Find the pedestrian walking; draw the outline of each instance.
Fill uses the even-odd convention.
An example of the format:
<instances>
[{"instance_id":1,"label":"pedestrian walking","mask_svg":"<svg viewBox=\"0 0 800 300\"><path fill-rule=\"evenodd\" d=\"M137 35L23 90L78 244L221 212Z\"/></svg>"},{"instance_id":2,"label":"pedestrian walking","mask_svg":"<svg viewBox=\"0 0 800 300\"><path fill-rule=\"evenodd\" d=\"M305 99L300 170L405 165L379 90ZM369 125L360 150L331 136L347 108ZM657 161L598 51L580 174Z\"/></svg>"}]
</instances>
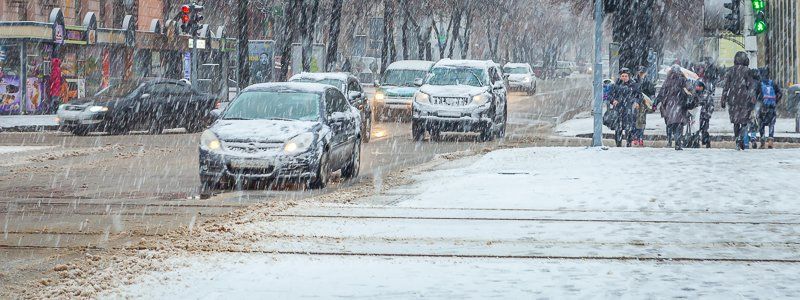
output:
<instances>
[{"instance_id":1,"label":"pedestrian walking","mask_svg":"<svg viewBox=\"0 0 800 300\"><path fill-rule=\"evenodd\" d=\"M684 128L689 121L688 112L691 108L694 99L692 94L686 89L687 83L687 79L681 70L680 66L673 65L657 97L657 102L660 109L661 116L664 118L667 125L667 147L672 147L675 140L675 150L683 150L683 134Z\"/></svg>"},{"instance_id":2,"label":"pedestrian walking","mask_svg":"<svg viewBox=\"0 0 800 300\"><path fill-rule=\"evenodd\" d=\"M749 58L747 52L741 51L734 56L734 66L727 70L724 81L724 87L721 100L721 104L723 109L730 105L729 111L730 121L733 125L736 139L736 148L739 150L745 150L745 136L747 133L747 126L750 121L751 114L755 100L754 90L755 84L749 68Z\"/></svg>"},{"instance_id":3,"label":"pedestrian walking","mask_svg":"<svg viewBox=\"0 0 800 300\"><path fill-rule=\"evenodd\" d=\"M643 66L639 66L637 69L637 76L636 80L643 95L642 100L642 105L638 108L636 124L633 133L634 133L633 144L635 146L644 147L644 133L647 121L647 114L654 112L652 99L655 98L656 91L655 84L649 79L648 75L647 68Z\"/></svg>"},{"instance_id":4,"label":"pedestrian walking","mask_svg":"<svg viewBox=\"0 0 800 300\"><path fill-rule=\"evenodd\" d=\"M760 105L760 110L758 116L759 125L758 128L760 138L760 149L768 148L771 149L774 147L774 134L777 117L776 106L782 99L782 92L779 86L774 83L770 78L770 73L768 68L763 68L759 70L760 72L760 83L756 89L756 93L757 105ZM768 136L765 136L765 128L769 126Z\"/></svg>"},{"instance_id":5,"label":"pedestrian walking","mask_svg":"<svg viewBox=\"0 0 800 300\"><path fill-rule=\"evenodd\" d=\"M706 85L703 81L698 81L695 86L694 95L697 103L700 107L699 124L699 128L701 135L701 144L707 148L711 148L711 142L710 135L708 131L710 127L710 120L713 114L715 107L712 92L713 89L707 88Z\"/></svg>"},{"instance_id":6,"label":"pedestrian walking","mask_svg":"<svg viewBox=\"0 0 800 300\"><path fill-rule=\"evenodd\" d=\"M615 141L617 147L621 147L623 138L626 140L626 146L631 147L633 139L633 131L636 122L637 112L642 100L642 94L637 83L631 77L631 71L627 68L622 68L619 73L619 79L612 89L610 97L612 108L617 111L618 119L618 123L615 129Z\"/></svg>"}]
</instances>

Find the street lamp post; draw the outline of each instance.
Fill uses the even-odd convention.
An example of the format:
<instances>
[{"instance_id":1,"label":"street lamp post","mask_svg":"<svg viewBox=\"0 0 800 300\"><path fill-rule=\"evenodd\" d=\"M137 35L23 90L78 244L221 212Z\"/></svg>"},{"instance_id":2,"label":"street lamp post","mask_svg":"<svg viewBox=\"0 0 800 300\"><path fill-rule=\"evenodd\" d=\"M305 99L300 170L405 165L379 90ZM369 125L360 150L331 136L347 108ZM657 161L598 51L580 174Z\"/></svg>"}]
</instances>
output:
<instances>
[{"instance_id":1,"label":"street lamp post","mask_svg":"<svg viewBox=\"0 0 800 300\"><path fill-rule=\"evenodd\" d=\"M593 147L602 147L602 104L603 98L602 81L602 46L603 40L602 36L603 14L603 0L595 0L594 18L595 20L595 36L594 79L593 84L594 104L593 108L594 118L594 127L592 143Z\"/></svg>"}]
</instances>

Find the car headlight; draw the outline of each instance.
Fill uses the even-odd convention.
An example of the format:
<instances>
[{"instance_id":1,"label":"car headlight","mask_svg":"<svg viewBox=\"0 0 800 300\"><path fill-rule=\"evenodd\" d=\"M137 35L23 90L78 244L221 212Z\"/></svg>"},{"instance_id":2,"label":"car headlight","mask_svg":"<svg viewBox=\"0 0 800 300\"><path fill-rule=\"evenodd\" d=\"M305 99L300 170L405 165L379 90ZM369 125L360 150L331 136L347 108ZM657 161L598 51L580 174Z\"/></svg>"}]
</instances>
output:
<instances>
[{"instance_id":1,"label":"car headlight","mask_svg":"<svg viewBox=\"0 0 800 300\"><path fill-rule=\"evenodd\" d=\"M384 100L385 98L385 94L382 92L377 92L375 95L375 100Z\"/></svg>"},{"instance_id":2,"label":"car headlight","mask_svg":"<svg viewBox=\"0 0 800 300\"><path fill-rule=\"evenodd\" d=\"M91 112L105 112L109 110L108 107L104 106L91 106L87 109Z\"/></svg>"},{"instance_id":3,"label":"car headlight","mask_svg":"<svg viewBox=\"0 0 800 300\"><path fill-rule=\"evenodd\" d=\"M200 146L205 149L212 150L217 150L221 148L221 144L219 140L215 134L211 131L210 130L206 130L202 133L201 137Z\"/></svg>"},{"instance_id":4,"label":"car headlight","mask_svg":"<svg viewBox=\"0 0 800 300\"><path fill-rule=\"evenodd\" d=\"M473 103L480 106L481 105L483 105L487 103L489 99L489 96L486 94L480 94L472 97L472 103Z\"/></svg>"},{"instance_id":5,"label":"car headlight","mask_svg":"<svg viewBox=\"0 0 800 300\"><path fill-rule=\"evenodd\" d=\"M59 112L60 110L64 110L67 104L60 104L58 107Z\"/></svg>"},{"instance_id":6,"label":"car headlight","mask_svg":"<svg viewBox=\"0 0 800 300\"><path fill-rule=\"evenodd\" d=\"M414 97L414 100L419 103L426 103L430 104L430 96L427 94L423 92L417 92Z\"/></svg>"},{"instance_id":7,"label":"car headlight","mask_svg":"<svg viewBox=\"0 0 800 300\"><path fill-rule=\"evenodd\" d=\"M531 78L529 77L524 77L522 81L526 83L530 82L531 80Z\"/></svg>"},{"instance_id":8,"label":"car headlight","mask_svg":"<svg viewBox=\"0 0 800 300\"><path fill-rule=\"evenodd\" d=\"M315 139L314 134L309 132L310 133L303 133L292 138L286 141L284 145L284 152L288 154L301 153L307 151L312 145Z\"/></svg>"}]
</instances>

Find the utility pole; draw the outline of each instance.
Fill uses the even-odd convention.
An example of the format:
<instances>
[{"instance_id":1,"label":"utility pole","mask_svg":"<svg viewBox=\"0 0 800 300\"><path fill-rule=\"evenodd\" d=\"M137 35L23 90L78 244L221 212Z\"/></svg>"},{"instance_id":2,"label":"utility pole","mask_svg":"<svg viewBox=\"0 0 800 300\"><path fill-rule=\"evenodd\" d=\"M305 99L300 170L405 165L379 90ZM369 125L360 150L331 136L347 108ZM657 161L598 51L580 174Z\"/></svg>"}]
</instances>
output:
<instances>
[{"instance_id":1,"label":"utility pole","mask_svg":"<svg viewBox=\"0 0 800 300\"><path fill-rule=\"evenodd\" d=\"M592 147L602 147L602 128L603 124L602 119L602 104L603 100L602 79L602 66L603 24L604 13L603 6L603 0L595 0L594 18L595 20L595 37L594 70L593 90L594 98L594 104L593 108L594 116L594 129L592 143Z\"/></svg>"},{"instance_id":2,"label":"utility pole","mask_svg":"<svg viewBox=\"0 0 800 300\"><path fill-rule=\"evenodd\" d=\"M248 58L249 52L248 48L249 40L249 0L238 0L238 7L237 21L238 25L237 54L238 85L239 89L242 89L248 85L250 81L249 67L248 65L249 61Z\"/></svg>"}]
</instances>

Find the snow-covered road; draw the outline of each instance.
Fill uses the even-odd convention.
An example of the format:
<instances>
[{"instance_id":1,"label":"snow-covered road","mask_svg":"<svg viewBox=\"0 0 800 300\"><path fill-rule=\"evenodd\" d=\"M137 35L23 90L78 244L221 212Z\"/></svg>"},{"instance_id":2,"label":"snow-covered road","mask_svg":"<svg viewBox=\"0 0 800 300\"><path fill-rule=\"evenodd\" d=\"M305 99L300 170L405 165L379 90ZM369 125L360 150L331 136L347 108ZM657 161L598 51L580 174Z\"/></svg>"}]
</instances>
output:
<instances>
[{"instance_id":1,"label":"snow-covered road","mask_svg":"<svg viewBox=\"0 0 800 300\"><path fill-rule=\"evenodd\" d=\"M416 181L349 204L306 204L292 207L264 220L225 227L221 236L233 236L219 247L173 256L162 261L171 268L147 273L104 294L107 298L127 297L158 298L378 298L530 298L539 297L562 298L795 298L800 297L800 190L792 188L800 181L800 150L738 152L731 150L691 150L678 152L662 149L527 148L495 151L485 155L446 162L428 171L409 176Z\"/></svg>"}]
</instances>

